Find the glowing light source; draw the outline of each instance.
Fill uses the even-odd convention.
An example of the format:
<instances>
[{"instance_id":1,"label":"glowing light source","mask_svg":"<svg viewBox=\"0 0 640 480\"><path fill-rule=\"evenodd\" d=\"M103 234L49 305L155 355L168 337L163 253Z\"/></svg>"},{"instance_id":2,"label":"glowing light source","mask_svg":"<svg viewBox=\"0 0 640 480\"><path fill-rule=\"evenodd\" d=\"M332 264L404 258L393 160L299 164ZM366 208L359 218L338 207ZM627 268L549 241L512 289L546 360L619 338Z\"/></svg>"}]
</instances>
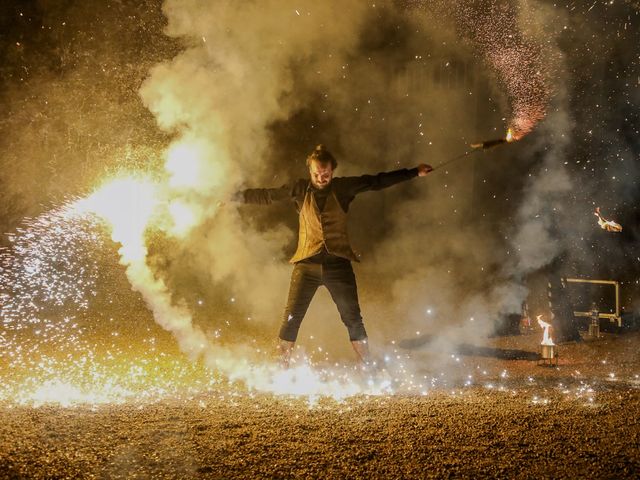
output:
<instances>
[{"instance_id":1,"label":"glowing light source","mask_svg":"<svg viewBox=\"0 0 640 480\"><path fill-rule=\"evenodd\" d=\"M194 227L198 224L202 214L201 209L196 205L188 203L182 200L177 199L170 202L168 209L172 222L172 227L170 233L178 237L183 237Z\"/></svg>"},{"instance_id":2,"label":"glowing light source","mask_svg":"<svg viewBox=\"0 0 640 480\"><path fill-rule=\"evenodd\" d=\"M514 139L513 133L511 128L510 127L507 131L505 138L506 141L508 142L512 142Z\"/></svg>"},{"instance_id":3,"label":"glowing light source","mask_svg":"<svg viewBox=\"0 0 640 480\"><path fill-rule=\"evenodd\" d=\"M506 143L510 143L520 138L515 136L511 128L506 131L505 137L479 142L474 143L469 146L474 149L480 149L485 150L490 149L502 144Z\"/></svg>"},{"instance_id":4,"label":"glowing light source","mask_svg":"<svg viewBox=\"0 0 640 480\"><path fill-rule=\"evenodd\" d=\"M548 345L552 346L555 345L550 335L550 330L551 324L546 322L542 320L542 315L538 315L536 318L539 324L543 330L543 339L541 343L541 345Z\"/></svg>"},{"instance_id":5,"label":"glowing light source","mask_svg":"<svg viewBox=\"0 0 640 480\"><path fill-rule=\"evenodd\" d=\"M170 175L169 182L169 186L176 188L192 187L200 182L203 171L203 155L202 148L192 143L176 143L167 150L167 158L165 164L165 169Z\"/></svg>"},{"instance_id":6,"label":"glowing light source","mask_svg":"<svg viewBox=\"0 0 640 480\"><path fill-rule=\"evenodd\" d=\"M122 244L120 251L124 262L129 262L144 259L147 252L144 241L144 233L158 204L157 188L149 179L137 179L129 177L115 180L106 184L89 197L77 203L78 211L95 213L107 221L111 227L113 240Z\"/></svg>"}]
</instances>

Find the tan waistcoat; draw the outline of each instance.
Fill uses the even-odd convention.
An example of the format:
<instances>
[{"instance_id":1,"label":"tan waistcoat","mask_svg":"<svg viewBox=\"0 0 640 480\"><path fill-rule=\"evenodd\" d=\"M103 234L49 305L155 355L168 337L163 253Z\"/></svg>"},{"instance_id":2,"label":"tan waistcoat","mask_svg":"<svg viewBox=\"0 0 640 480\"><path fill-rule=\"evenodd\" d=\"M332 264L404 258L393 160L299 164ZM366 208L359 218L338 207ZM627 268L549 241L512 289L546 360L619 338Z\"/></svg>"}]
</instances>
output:
<instances>
[{"instance_id":1,"label":"tan waistcoat","mask_svg":"<svg viewBox=\"0 0 640 480\"><path fill-rule=\"evenodd\" d=\"M347 214L342 208L333 191L328 195L325 204L324 209L320 211L312 193L307 190L299 216L299 233L297 250L289 263L295 263L319 253L325 248L331 254L354 261L359 261L350 246L347 231Z\"/></svg>"}]
</instances>

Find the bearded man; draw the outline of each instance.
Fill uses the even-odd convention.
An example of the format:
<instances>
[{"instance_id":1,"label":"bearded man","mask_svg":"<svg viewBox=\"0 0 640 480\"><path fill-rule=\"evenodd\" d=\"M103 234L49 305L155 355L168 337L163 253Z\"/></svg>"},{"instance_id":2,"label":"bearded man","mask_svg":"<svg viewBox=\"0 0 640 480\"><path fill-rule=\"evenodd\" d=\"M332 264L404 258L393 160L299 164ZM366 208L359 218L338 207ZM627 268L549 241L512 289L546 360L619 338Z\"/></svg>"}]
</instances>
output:
<instances>
[{"instance_id":1,"label":"bearded man","mask_svg":"<svg viewBox=\"0 0 640 480\"><path fill-rule=\"evenodd\" d=\"M326 286L348 331L350 341L361 365L369 365L371 361L367 335L362 319L358 298L356 281L351 262L359 260L352 250L347 233L347 215L350 204L358 194L373 190L380 190L410 179L426 175L434 169L425 163L413 168L352 177L333 177L337 162L332 154L322 145L318 145L307 159L309 178L296 181L278 188L247 189L239 193L239 199L245 203L267 205L277 201L290 201L295 203L299 216L299 230L297 250L289 262L294 265L290 283L288 298L279 335L279 349L281 367L288 368L291 356L302 320L319 286Z\"/></svg>"}]
</instances>

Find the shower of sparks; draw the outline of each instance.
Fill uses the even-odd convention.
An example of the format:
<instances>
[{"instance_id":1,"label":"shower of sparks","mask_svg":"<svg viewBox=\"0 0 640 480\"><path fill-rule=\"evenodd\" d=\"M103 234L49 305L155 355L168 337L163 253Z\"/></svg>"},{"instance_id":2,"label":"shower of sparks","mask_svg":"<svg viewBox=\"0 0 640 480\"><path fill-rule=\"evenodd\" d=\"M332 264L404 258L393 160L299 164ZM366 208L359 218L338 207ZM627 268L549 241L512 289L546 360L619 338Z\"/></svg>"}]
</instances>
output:
<instances>
[{"instance_id":1,"label":"shower of sparks","mask_svg":"<svg viewBox=\"0 0 640 480\"><path fill-rule=\"evenodd\" d=\"M107 184L88 198L70 202L23 223L23 227L8 235L12 245L0 250L0 348L2 352L0 402L40 405L52 402L65 405L152 401L172 396L187 398L205 392L227 392L226 383L238 386L241 393L257 391L308 398L310 404L323 395L338 400L357 395L426 394L435 389L450 391L452 395L463 395L465 388L481 387L488 390L530 394L533 404L548 404L544 393L548 387L532 375L524 387L512 380L506 370L492 371L453 353L434 362L443 372L426 371L416 358L394 348L385 350L377 366L369 371L332 363L325 353L319 362L298 355L291 370L284 371L269 363L254 361L246 345L236 349L219 345L197 328L186 305L174 303L169 288L147 264L147 229L163 229L163 233L177 237L187 235L205 213L189 201L190 195L165 197L158 185L143 179L124 178ZM519 22L526 21L517 4L485 0L478 2L430 2L416 0L404 2L443 11L455 20L461 35L472 41L494 74L509 100L509 133L500 142L521 139L544 117L550 93L549 73L544 50L523 35ZM170 190L190 189L205 176L199 149L179 145L168 153L166 168ZM593 379L583 379L578 371L556 387L565 395L593 402L598 385ZM104 308L134 298L138 310L126 304L121 310ZM606 380L618 382L621 376L611 371ZM122 283L109 283L109 275L118 276Z\"/></svg>"},{"instance_id":2,"label":"shower of sparks","mask_svg":"<svg viewBox=\"0 0 640 480\"><path fill-rule=\"evenodd\" d=\"M155 276L147 261L147 230L163 228L171 232L169 202L160 185L148 179L129 177L108 182L93 194L26 221L23 228L10 235L13 244L0 252L1 310L3 325L0 342L5 361L0 364L0 402L35 405L53 403L67 405L157 401L167 397L185 399L212 392L218 395L266 393L304 398L313 407L321 397L339 401L358 395L382 396L396 394L426 395L433 390L450 391L452 395L463 395L465 388L481 387L498 392L518 392L523 385L512 384L505 369L492 376L483 371L481 375L457 353L438 363L447 373L428 372L409 355L393 347L368 370L332 363L322 350L317 350L325 357L317 361L296 354L291 369L284 371L243 345L236 347L219 344L196 325L187 306L173 301L167 285ZM128 304L117 313L124 328L116 328L108 307L132 287L137 293L138 310ZM593 399L593 390L579 388L574 397ZM120 284L107 279L114 271L119 273Z\"/></svg>"},{"instance_id":3,"label":"shower of sparks","mask_svg":"<svg viewBox=\"0 0 640 480\"><path fill-rule=\"evenodd\" d=\"M167 396L187 396L214 389L222 379L248 389L284 395L303 395L312 399L323 396L341 399L358 394L384 394L393 392L389 375L371 376L347 367L317 368L304 358L293 368L284 372L271 363L251 362L236 350L214 344L192 320L192 314L184 304L174 303L167 287L146 262L147 247L145 234L149 229L171 224L162 215L171 216L170 203L163 195L160 186L148 179L129 177L110 181L92 194L25 222L24 226L11 235L12 245L1 252L1 310L4 328L0 338L0 345L9 362L2 365L5 380L0 388L0 401L35 404L54 402L63 405L153 400ZM187 359L170 347L165 349L156 344L150 325L121 338L118 330L111 331L113 318L105 318L103 288L112 286L102 284L107 271L117 269L117 256L131 287L139 293L159 326L171 333ZM117 298L121 292L112 290L107 296ZM118 247L116 256L108 234ZM151 335L139 339L141 330ZM394 384L404 386L402 380L395 379ZM124 315L136 315L131 308Z\"/></svg>"},{"instance_id":4,"label":"shower of sparks","mask_svg":"<svg viewBox=\"0 0 640 480\"><path fill-rule=\"evenodd\" d=\"M529 40L524 38L518 25L519 13L516 6L509 6L504 3L492 1L480 5L462 3L460 10L456 9L456 20L460 23L461 31L467 31L492 69L496 72L499 81L504 87L510 106L509 125L516 141L531 131L538 122L544 118L550 94L547 78L548 69L545 65L543 49Z\"/></svg>"},{"instance_id":5,"label":"shower of sparks","mask_svg":"<svg viewBox=\"0 0 640 480\"><path fill-rule=\"evenodd\" d=\"M0 306L3 328L0 338L0 348L8 359L7 369L15 371L19 365L28 370L40 365L41 348L46 345L50 349L63 351L66 344L81 343L82 329L77 320L78 316L89 307L90 298L96 295L96 282L98 275L98 265L90 253L102 247L103 238L95 228L96 220L77 216L70 203L33 219L26 219L24 226L9 236L12 247L0 250Z\"/></svg>"},{"instance_id":6,"label":"shower of sparks","mask_svg":"<svg viewBox=\"0 0 640 480\"><path fill-rule=\"evenodd\" d=\"M519 22L527 21L527 15L521 12L519 5L493 0L486 0L479 2L456 2L453 6L448 2L427 2L423 0L406 0L402 3L408 6L429 9L452 18L460 35L467 40L478 50L486 63L496 76L509 101L508 125L511 130L513 140L518 140L532 131L536 124L545 117L551 91L548 81L550 68L548 63L554 61L545 52L543 46L523 34Z\"/></svg>"},{"instance_id":7,"label":"shower of sparks","mask_svg":"<svg viewBox=\"0 0 640 480\"><path fill-rule=\"evenodd\" d=\"M33 219L26 219L24 226L8 236L13 248L0 249L0 278L3 321L5 325L12 324L18 328L31 323L39 323L37 313L48 305L60 306L68 304L80 309L86 309L88 305L88 295L95 295L97 264L89 260L88 252L100 247L103 239L95 229L96 219L80 217L74 212L71 203Z\"/></svg>"},{"instance_id":8,"label":"shower of sparks","mask_svg":"<svg viewBox=\"0 0 640 480\"><path fill-rule=\"evenodd\" d=\"M35 218L25 220L22 227L9 235L11 246L0 250L0 312L3 327L0 333L0 348L2 352L0 400L15 403L42 404L52 402L62 404L120 402L130 399L141 400L196 390L209 389L215 380L212 375L158 348L154 338L142 338L140 347L132 348L124 339L118 341L118 332L113 330L113 318L104 318L109 312L92 310L96 303L112 304L113 300L106 300L115 292L98 292L107 274L104 269L113 267L113 260L105 263L104 255L113 254L101 219L78 209L79 201L70 201L61 207L55 208Z\"/></svg>"},{"instance_id":9,"label":"shower of sparks","mask_svg":"<svg viewBox=\"0 0 640 480\"><path fill-rule=\"evenodd\" d=\"M504 369L497 378L476 381L476 376L467 374L469 367L457 353L448 358L447 374L426 373L409 355L393 348L371 368L366 370L329 362L326 352L320 362L298 355L294 356L292 368L284 371L245 346L220 345L196 325L187 304L174 301L168 287L147 262L148 234L150 230L174 231L175 213L171 211L171 195L159 184L150 179L130 176L108 182L91 195L68 203L28 221L10 237L12 244L0 252L1 310L4 329L0 335L0 345L7 361L0 364L3 381L0 387L0 402L36 405L51 403L66 405L156 401L167 397L187 399L203 393L258 392L306 398L311 406L324 396L339 401L358 395L426 394L435 389L448 389L455 395L462 394L465 387L481 386L498 391L515 391ZM137 292L138 311L129 304L118 314L127 331L115 328L109 305L123 295L123 288ZM119 272L120 284L105 279L114 272ZM155 341L164 334L164 341Z\"/></svg>"}]
</instances>

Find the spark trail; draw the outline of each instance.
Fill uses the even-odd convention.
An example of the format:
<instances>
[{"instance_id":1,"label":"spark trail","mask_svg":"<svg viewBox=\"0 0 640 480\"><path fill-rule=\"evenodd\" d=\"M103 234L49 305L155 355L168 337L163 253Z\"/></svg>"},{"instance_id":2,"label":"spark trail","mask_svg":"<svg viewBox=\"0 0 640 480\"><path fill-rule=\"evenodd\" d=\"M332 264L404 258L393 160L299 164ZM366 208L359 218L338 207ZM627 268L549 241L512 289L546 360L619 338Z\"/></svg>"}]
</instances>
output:
<instances>
[{"instance_id":1,"label":"spark trail","mask_svg":"<svg viewBox=\"0 0 640 480\"><path fill-rule=\"evenodd\" d=\"M159 217L170 214L169 204L158 184L143 178L128 177L109 182L90 196L66 204L28 222L12 236L14 246L1 252L2 305L1 310L5 328L0 339L0 344L8 359L2 387L0 391L0 400L37 404L52 402L68 405L80 403L105 403L158 398L168 395L191 395L214 388L221 377L249 389L282 394L342 398L361 393L380 393L388 390L388 382L364 385L351 377L347 369L316 370L306 362L300 362L296 368L283 372L270 362L257 361L247 347L226 347L215 345L193 321L192 315L186 304L174 301L164 281L156 276L147 262L147 230L168 222ZM131 287L140 294L157 324L173 335L180 349L191 361L168 354L156 345L153 337L140 339L137 349L131 350L131 339L123 339L123 344L109 343L99 323L105 321L92 303L98 292L101 263L95 258L108 249L105 222L113 241L119 245L118 253ZM98 330L95 343L91 342L91 329Z\"/></svg>"},{"instance_id":2,"label":"spark trail","mask_svg":"<svg viewBox=\"0 0 640 480\"><path fill-rule=\"evenodd\" d=\"M96 295L96 286L98 275L98 265L92 253L103 248L103 239L96 227L98 221L93 218L79 217L70 202L32 219L26 219L23 226L9 236L11 247L0 250L0 309L3 325L0 346L9 360L9 367L31 364L41 346L46 345L51 348L59 348L70 342L79 342L82 330L76 318L89 307L90 298ZM63 317L54 320L53 315Z\"/></svg>"},{"instance_id":3,"label":"spark trail","mask_svg":"<svg viewBox=\"0 0 640 480\"><path fill-rule=\"evenodd\" d=\"M499 85L503 88L509 104L508 126L512 131L514 140L518 140L533 130L536 124L545 117L552 91L548 80L551 70L550 65L554 60L541 42L524 33L520 22L527 22L527 16L520 4L495 0L486 0L478 2L456 1L452 6L450 2L427 2L423 0L408 0L403 2L406 6L426 9L452 19L460 36L471 44L480 54L486 64L495 75Z\"/></svg>"},{"instance_id":4,"label":"spark trail","mask_svg":"<svg viewBox=\"0 0 640 480\"><path fill-rule=\"evenodd\" d=\"M132 339L118 338L117 316L140 316L130 305L125 315L114 300L123 292L103 292L104 287L121 288L123 283L113 282L113 253L101 219L78 208L83 200L71 200L34 218L27 218L21 227L8 236L12 244L0 251L0 315L3 327L0 333L1 373L0 400L15 403L42 404L52 402L63 404L119 402L131 399L141 400L210 388L215 379L196 365L185 362L168 348L156 342L158 334L148 326L128 327ZM141 343L132 349L133 337Z\"/></svg>"}]
</instances>

